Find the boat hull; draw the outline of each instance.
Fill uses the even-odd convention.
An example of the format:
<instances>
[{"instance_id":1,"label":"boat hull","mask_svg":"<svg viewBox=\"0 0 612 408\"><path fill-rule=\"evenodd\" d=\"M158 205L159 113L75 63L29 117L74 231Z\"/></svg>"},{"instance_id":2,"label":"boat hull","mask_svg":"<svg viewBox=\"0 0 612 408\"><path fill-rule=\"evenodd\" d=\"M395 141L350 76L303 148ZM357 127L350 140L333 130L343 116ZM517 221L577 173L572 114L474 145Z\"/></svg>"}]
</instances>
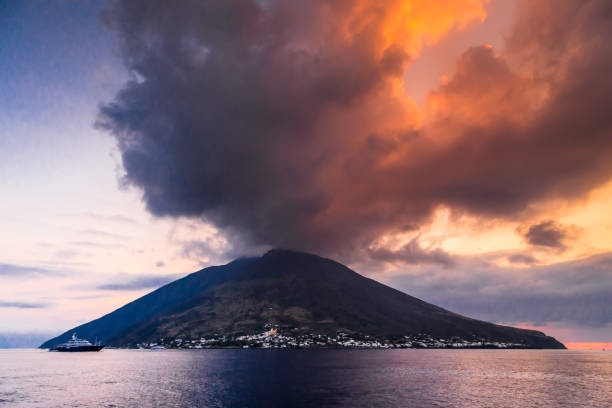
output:
<instances>
[{"instance_id":1,"label":"boat hull","mask_svg":"<svg viewBox=\"0 0 612 408\"><path fill-rule=\"evenodd\" d=\"M95 345L90 345L86 346L70 347L59 346L53 349L53 351L64 352L91 352L100 351L105 346Z\"/></svg>"}]
</instances>

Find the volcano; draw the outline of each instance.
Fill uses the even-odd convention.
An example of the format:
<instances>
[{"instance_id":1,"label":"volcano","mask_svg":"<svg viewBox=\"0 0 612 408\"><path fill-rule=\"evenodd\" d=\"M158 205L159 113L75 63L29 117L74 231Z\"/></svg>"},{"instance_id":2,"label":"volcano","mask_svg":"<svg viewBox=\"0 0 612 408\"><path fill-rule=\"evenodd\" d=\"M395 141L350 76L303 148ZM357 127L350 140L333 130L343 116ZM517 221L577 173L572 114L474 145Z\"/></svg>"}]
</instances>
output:
<instances>
[{"instance_id":1,"label":"volcano","mask_svg":"<svg viewBox=\"0 0 612 408\"><path fill-rule=\"evenodd\" d=\"M102 317L72 329L42 344L40 348L49 348L66 341L74 332L85 338L96 338L107 346L126 347L171 338L193 339L211 335L236 336L257 332L272 326L283 332L330 334L341 332L354 333L379 339L424 335L439 339L455 338L516 344L523 348L565 348L563 344L541 332L494 324L466 317L428 303L361 275L335 261L307 253L276 249L256 258L242 258L221 266L209 267L172 282Z\"/></svg>"}]
</instances>

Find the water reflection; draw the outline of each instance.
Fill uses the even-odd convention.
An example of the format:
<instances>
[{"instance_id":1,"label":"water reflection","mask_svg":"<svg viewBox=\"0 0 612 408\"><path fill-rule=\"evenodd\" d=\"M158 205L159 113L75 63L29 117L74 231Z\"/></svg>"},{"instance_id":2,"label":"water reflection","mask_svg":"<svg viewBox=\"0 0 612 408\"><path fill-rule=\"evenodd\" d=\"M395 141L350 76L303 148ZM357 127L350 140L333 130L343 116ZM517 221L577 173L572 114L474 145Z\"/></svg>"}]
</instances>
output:
<instances>
[{"instance_id":1,"label":"water reflection","mask_svg":"<svg viewBox=\"0 0 612 408\"><path fill-rule=\"evenodd\" d=\"M105 350L99 353L50 353L34 350L23 351L3 350L0 354L0 404L34 407L61 406L176 407L213 406L340 406L363 407L391 406L418 407L460 407L593 406L612 407L612 353L594 352L505 350L260 350L139 351Z\"/></svg>"}]
</instances>

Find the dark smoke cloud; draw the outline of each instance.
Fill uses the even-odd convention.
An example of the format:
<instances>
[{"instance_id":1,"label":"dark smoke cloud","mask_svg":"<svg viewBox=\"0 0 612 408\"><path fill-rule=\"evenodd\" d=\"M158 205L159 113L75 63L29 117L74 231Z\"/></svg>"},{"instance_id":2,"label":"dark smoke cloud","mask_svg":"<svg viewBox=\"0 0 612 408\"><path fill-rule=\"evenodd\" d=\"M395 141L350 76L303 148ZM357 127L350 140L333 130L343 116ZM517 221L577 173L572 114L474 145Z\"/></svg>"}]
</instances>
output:
<instances>
[{"instance_id":1,"label":"dark smoke cloud","mask_svg":"<svg viewBox=\"0 0 612 408\"><path fill-rule=\"evenodd\" d=\"M572 226L565 226L555 222L556 221L548 220L530 226L522 233L525 239L530 245L553 248L560 250L566 249L566 240L573 237L576 233L576 227Z\"/></svg>"},{"instance_id":2,"label":"dark smoke cloud","mask_svg":"<svg viewBox=\"0 0 612 408\"><path fill-rule=\"evenodd\" d=\"M487 46L471 47L458 61L454 75L428 98L424 125L417 129L414 109L395 89L412 57L402 45L405 37L381 47L384 20L397 2L390 1L379 7L368 1L227 1L114 1L104 17L108 26L117 31L125 63L134 76L111 102L102 105L98 125L115 136L122 155L126 183L142 189L148 209L155 215L203 217L246 246L264 245L290 247L338 256L360 252L383 234L424 223L439 204L481 216L516 218L534 202L551 198L572 200L607 181L612 174L612 116L608 110L612 97L612 47L612 2L605 0L519 2L516 25L508 35L507 54L500 58Z\"/></svg>"}]
</instances>

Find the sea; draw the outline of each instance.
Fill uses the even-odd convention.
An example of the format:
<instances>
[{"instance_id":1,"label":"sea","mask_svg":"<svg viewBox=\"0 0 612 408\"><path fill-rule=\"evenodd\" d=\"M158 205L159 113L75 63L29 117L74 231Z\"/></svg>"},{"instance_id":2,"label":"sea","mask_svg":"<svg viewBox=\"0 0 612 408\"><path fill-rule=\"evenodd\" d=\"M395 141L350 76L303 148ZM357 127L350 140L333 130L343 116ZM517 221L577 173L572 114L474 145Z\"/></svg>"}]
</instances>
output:
<instances>
[{"instance_id":1,"label":"sea","mask_svg":"<svg viewBox=\"0 0 612 408\"><path fill-rule=\"evenodd\" d=\"M612 407L612 352L553 350L428 350L424 349L372 350L209 349L197 350L105 350L87 353L62 353L31 349L0 349L0 407L471 407Z\"/></svg>"}]
</instances>

